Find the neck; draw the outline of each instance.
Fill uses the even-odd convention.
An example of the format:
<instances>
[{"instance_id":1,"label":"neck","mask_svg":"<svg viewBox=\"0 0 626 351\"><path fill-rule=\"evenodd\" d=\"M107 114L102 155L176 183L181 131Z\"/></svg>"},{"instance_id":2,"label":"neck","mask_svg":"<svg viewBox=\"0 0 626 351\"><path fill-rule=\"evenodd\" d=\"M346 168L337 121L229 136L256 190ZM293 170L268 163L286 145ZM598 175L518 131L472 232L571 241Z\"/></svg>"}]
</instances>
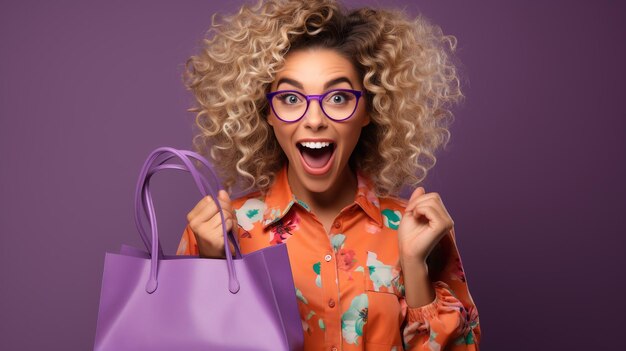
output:
<instances>
[{"instance_id":1,"label":"neck","mask_svg":"<svg viewBox=\"0 0 626 351\"><path fill-rule=\"evenodd\" d=\"M314 192L309 190L302 186L300 182L296 178L295 172L288 172L288 178L291 189L295 196L307 204L316 215L331 215L334 217L345 207L353 202L357 188L357 181L356 176L347 164L343 171L327 191L321 192Z\"/></svg>"}]
</instances>

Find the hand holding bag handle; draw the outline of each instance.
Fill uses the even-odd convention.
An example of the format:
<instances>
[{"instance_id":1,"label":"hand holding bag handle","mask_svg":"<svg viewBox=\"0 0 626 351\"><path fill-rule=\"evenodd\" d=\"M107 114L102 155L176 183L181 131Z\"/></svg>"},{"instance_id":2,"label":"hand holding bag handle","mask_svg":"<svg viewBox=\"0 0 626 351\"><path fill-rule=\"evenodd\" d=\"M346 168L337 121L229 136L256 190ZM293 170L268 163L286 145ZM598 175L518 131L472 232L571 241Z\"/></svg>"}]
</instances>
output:
<instances>
[{"instance_id":1,"label":"hand holding bag handle","mask_svg":"<svg viewBox=\"0 0 626 351\"><path fill-rule=\"evenodd\" d=\"M140 174L136 189L135 198L135 221L138 229L142 234L143 230L140 219L141 208L145 205L145 212L147 213L152 233L151 248L148 248L151 256L151 261L150 276L146 286L146 292L153 293L158 288L158 262L160 254L157 225L156 220L153 203L149 191L149 179L148 174L153 174L159 170L167 168L186 170L190 172L198 188L203 196L211 195L213 199L217 199L216 193L209 185L207 180L202 176L191 162L188 155L200 161L206 166L208 166L201 156L196 153L190 151L182 152L176 149L168 147L162 147L153 151L145 162ZM229 241L225 225L225 220L221 206L218 201L215 201L219 211L222 222L222 228L227 265L229 277L229 291L234 294L238 292L240 287L235 270L231 251L229 245L225 244ZM176 156L183 162L185 169L180 165L155 166L154 163L159 156L168 153L174 154L168 158ZM239 246L235 246L238 253L240 255ZM207 167L213 176L212 171ZM235 240L234 245L238 245Z\"/></svg>"}]
</instances>

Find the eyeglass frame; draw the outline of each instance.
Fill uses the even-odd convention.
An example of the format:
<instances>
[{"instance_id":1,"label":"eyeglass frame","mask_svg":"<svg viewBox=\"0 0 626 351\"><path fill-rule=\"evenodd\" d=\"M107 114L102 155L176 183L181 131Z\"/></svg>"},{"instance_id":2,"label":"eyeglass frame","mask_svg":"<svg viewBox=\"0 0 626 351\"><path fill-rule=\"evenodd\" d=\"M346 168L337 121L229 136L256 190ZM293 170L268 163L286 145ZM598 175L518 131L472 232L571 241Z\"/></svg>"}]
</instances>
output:
<instances>
[{"instance_id":1,"label":"eyeglass frame","mask_svg":"<svg viewBox=\"0 0 626 351\"><path fill-rule=\"evenodd\" d=\"M332 89L322 94L316 94L308 95L298 91L294 90L282 90L271 92L266 94L270 107L275 116L280 120L286 123L294 123L300 121L306 114L310 105L310 100L317 100L321 110L326 117L333 121L338 122L342 122L347 120L351 118L355 113L359 103L360 98L363 96L363 91L348 89ZM306 98L307 105L302 115L298 118L292 121L288 121L281 118L276 112L274 108L272 100L274 96L283 93L289 93L287 92L295 93ZM324 108L321 100L331 93L338 91L350 92L355 95L356 99L354 110L352 112L349 116L343 119L336 119L329 116L324 109Z\"/></svg>"}]
</instances>

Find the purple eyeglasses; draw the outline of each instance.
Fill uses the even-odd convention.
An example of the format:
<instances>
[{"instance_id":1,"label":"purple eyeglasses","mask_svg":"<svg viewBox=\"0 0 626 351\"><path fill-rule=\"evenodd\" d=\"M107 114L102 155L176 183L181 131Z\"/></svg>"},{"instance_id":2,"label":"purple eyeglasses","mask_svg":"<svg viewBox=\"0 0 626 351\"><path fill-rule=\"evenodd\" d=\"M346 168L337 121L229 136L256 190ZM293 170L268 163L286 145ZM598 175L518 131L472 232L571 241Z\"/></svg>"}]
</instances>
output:
<instances>
[{"instance_id":1,"label":"purple eyeglasses","mask_svg":"<svg viewBox=\"0 0 626 351\"><path fill-rule=\"evenodd\" d=\"M362 95L362 91L347 89L332 89L320 95L306 95L300 92L293 90L282 90L273 92L266 94L268 100L271 108L277 118L286 123L291 123L299 121L306 113L309 107L311 100L317 100L320 105L323 112L328 118L334 121L339 122L347 120L353 116Z\"/></svg>"}]
</instances>

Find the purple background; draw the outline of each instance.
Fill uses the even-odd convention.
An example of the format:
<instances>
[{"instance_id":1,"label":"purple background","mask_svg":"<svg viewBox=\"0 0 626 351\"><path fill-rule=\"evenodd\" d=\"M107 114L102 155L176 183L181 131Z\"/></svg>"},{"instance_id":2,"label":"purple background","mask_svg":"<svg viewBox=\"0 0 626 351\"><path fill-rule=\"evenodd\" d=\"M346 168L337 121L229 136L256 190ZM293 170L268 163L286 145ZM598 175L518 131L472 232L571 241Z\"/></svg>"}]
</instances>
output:
<instances>
[{"instance_id":1,"label":"purple background","mask_svg":"<svg viewBox=\"0 0 626 351\"><path fill-rule=\"evenodd\" d=\"M420 12L457 38L467 101L457 109L450 142L426 182L426 190L439 192L455 221L457 238L471 291L480 311L484 350L613 350L623 343L625 256L624 226L626 125L624 121L625 5L616 1L481 1L389 1L387 5L403 7L412 14ZM0 6L0 207L0 350L64 349L89 350L93 344L105 251L116 251L122 243L141 246L132 217L133 192L139 169L149 152L159 146L191 148L193 115L184 111L192 102L180 79L184 60L195 52L215 10L234 10L240 2L225 6L208 1L158 3L151 1L58 1L4 1ZM187 174L173 172L157 175L153 185L157 214L167 252L173 253L186 223L185 216L200 198ZM351 1L346 4L379 4L374 1Z\"/></svg>"}]
</instances>

